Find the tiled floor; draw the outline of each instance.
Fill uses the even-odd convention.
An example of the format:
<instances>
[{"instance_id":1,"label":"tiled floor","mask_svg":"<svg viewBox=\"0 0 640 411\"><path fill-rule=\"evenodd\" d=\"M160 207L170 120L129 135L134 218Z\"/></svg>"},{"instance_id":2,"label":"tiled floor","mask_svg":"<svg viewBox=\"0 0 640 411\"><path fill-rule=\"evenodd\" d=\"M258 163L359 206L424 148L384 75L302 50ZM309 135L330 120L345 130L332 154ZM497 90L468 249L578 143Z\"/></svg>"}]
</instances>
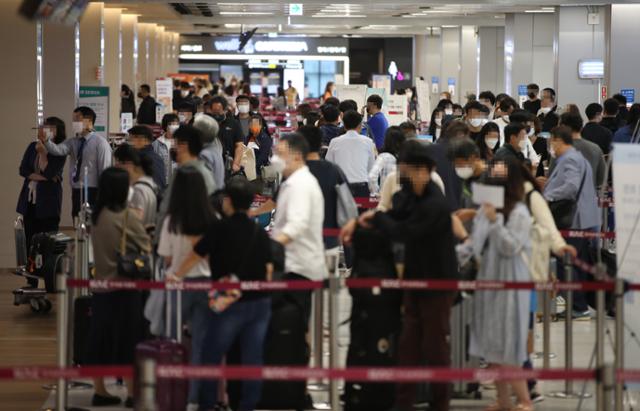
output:
<instances>
[{"instance_id":1,"label":"tiled floor","mask_svg":"<svg viewBox=\"0 0 640 411\"><path fill-rule=\"evenodd\" d=\"M581 321L574 323L574 367L579 368L588 367L594 347L595 321L587 322ZM578 400L572 399L552 399L549 394L564 388L564 383L551 383L541 382L538 390L546 396L545 400L535 406L537 411L553 411L574 410L578 409ZM563 367L564 361L564 322L556 322L551 325L551 341L552 351L557 357L550 362L553 368ZM458 411L467 410L481 410L489 404L494 395L494 391L485 389L483 393L483 400L454 400L452 404L452 410ZM70 405L88 408L91 390L71 390L70 395ZM340 321L348 318L350 310L350 299L347 292L343 292L339 298L340 310ZM346 354L346 346L349 340L348 326L342 326L339 331L341 361L344 361ZM594 400L591 398L584 400L581 409L587 411L595 410ZM541 324L537 324L536 350L541 351L542 347ZM327 401L328 395L323 392L313 392L314 398L319 404ZM122 389L113 385L112 393L124 396L125 394ZM606 354L607 360L612 360L612 349L608 343ZM586 392L593 394L595 387L591 384L586 384ZM583 387L582 382L576 382L573 389L580 392ZM100 410L109 411L123 410L125 408L100 408ZM609 319L607 325L613 334L613 323ZM53 394L45 406L53 406ZM542 364L541 360L535 360L535 366L539 368ZM325 363L328 358L325 354Z\"/></svg>"}]
</instances>

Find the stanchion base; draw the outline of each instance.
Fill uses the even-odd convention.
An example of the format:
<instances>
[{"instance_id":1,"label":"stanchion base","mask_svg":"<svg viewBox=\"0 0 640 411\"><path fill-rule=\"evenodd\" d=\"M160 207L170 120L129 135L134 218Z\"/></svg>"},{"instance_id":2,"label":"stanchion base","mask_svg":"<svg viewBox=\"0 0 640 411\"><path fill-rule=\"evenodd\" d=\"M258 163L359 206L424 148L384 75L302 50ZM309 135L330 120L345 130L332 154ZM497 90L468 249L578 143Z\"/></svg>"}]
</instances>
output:
<instances>
[{"instance_id":1,"label":"stanchion base","mask_svg":"<svg viewBox=\"0 0 640 411\"><path fill-rule=\"evenodd\" d=\"M540 352L536 352L533 356L534 359L543 359L544 357L544 353ZM554 353L549 353L548 357L550 358L548 359L556 359L557 357L558 356Z\"/></svg>"},{"instance_id":2,"label":"stanchion base","mask_svg":"<svg viewBox=\"0 0 640 411\"><path fill-rule=\"evenodd\" d=\"M68 407L64 409L66 410L64 411L90 411L90 410L82 408L74 407ZM57 409L55 408L45 408L47 409L43 409L43 411L57 411Z\"/></svg>"},{"instance_id":3,"label":"stanchion base","mask_svg":"<svg viewBox=\"0 0 640 411\"><path fill-rule=\"evenodd\" d=\"M555 392L548 394L549 397L559 399L586 399L591 398L594 396L592 394L588 393L569 392L563 391L558 391L560 392Z\"/></svg>"},{"instance_id":4,"label":"stanchion base","mask_svg":"<svg viewBox=\"0 0 640 411\"><path fill-rule=\"evenodd\" d=\"M92 389L93 385L89 383L82 382L76 381L72 381L68 383L67 387L69 390L74 389ZM50 384L44 385L41 387L45 390L52 391L56 390L57 386L57 384L53 383L55 384Z\"/></svg>"},{"instance_id":5,"label":"stanchion base","mask_svg":"<svg viewBox=\"0 0 640 411\"><path fill-rule=\"evenodd\" d=\"M329 384L323 383L311 383L307 385L307 389L310 391L328 391L329 389Z\"/></svg>"},{"instance_id":6,"label":"stanchion base","mask_svg":"<svg viewBox=\"0 0 640 411\"><path fill-rule=\"evenodd\" d=\"M313 409L318 410L331 410L331 405L327 402L314 402L313 405Z\"/></svg>"}]
</instances>

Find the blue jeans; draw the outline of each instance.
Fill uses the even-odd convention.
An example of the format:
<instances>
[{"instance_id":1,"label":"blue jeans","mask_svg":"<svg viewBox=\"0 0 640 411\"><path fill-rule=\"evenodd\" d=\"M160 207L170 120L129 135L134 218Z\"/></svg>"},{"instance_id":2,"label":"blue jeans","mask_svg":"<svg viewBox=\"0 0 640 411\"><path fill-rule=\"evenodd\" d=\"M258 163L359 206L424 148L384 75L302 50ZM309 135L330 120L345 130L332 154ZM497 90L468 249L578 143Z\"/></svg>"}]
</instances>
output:
<instances>
[{"instance_id":1,"label":"blue jeans","mask_svg":"<svg viewBox=\"0 0 640 411\"><path fill-rule=\"evenodd\" d=\"M208 307L208 297L207 292L182 292L182 313L184 322L188 324L191 337L191 365L202 365L202 354L206 332L210 324L211 318L214 314ZM189 403L197 404L199 396L201 380L190 380L189 395ZM199 278L192 280L186 280L189 281L202 280L207 278Z\"/></svg>"},{"instance_id":2,"label":"blue jeans","mask_svg":"<svg viewBox=\"0 0 640 411\"><path fill-rule=\"evenodd\" d=\"M201 360L203 365L219 365L233 343L237 341L240 347L242 365L248 365L259 366L263 364L263 356L264 342L268 327L271 314L271 299L266 297L252 300L243 301L233 304L225 311L211 316L204 341ZM258 380L245 380L242 384L242 394L239 406L239 411L250 411L254 410L261 396L262 381ZM211 409L218 403L218 380L202 380L200 386L199 405L201 409Z\"/></svg>"}]
</instances>

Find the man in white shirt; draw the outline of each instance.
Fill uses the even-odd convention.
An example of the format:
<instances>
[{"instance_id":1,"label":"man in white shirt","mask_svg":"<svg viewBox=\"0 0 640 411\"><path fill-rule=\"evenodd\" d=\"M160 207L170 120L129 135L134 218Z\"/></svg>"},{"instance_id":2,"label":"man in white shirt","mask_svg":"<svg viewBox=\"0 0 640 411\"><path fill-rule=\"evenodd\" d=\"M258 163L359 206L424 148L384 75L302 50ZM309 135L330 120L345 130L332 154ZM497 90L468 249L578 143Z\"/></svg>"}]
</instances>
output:
<instances>
[{"instance_id":1,"label":"man in white shirt","mask_svg":"<svg viewBox=\"0 0 640 411\"><path fill-rule=\"evenodd\" d=\"M324 280L327 275L323 239L324 203L323 195L317 180L311 173L305 163L305 159L309 151L308 143L302 135L293 133L281 137L275 151L271 164L282 174L285 179L280 188L277 198L277 206L273 230L273 238L285 247L285 280ZM303 309L303 314L307 327L311 311L311 291L289 293Z\"/></svg>"},{"instance_id":2,"label":"man in white shirt","mask_svg":"<svg viewBox=\"0 0 640 411\"><path fill-rule=\"evenodd\" d=\"M368 175L375 161L375 146L372 140L360 134L362 126L362 116L355 111L348 111L344 113L343 120L346 131L344 135L335 138L331 140L325 159L335 164L341 168L347 178L350 187L354 197L369 197Z\"/></svg>"}]
</instances>

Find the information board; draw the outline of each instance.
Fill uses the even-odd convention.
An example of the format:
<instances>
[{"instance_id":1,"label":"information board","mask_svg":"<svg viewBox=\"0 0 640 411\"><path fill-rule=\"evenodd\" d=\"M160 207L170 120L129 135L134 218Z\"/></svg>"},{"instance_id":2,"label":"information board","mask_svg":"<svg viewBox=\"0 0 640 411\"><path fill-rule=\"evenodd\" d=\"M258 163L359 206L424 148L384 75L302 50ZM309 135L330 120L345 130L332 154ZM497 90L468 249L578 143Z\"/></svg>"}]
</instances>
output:
<instances>
[{"instance_id":1,"label":"information board","mask_svg":"<svg viewBox=\"0 0 640 411\"><path fill-rule=\"evenodd\" d=\"M336 96L340 101L349 100L354 100L358 106L358 110L361 110L364 105L365 105L366 99L367 86L365 85L354 84L352 85L336 84Z\"/></svg>"},{"instance_id":2,"label":"information board","mask_svg":"<svg viewBox=\"0 0 640 411\"><path fill-rule=\"evenodd\" d=\"M173 80L170 78L160 78L156 80L156 122L160 124L164 115L172 112L173 108Z\"/></svg>"},{"instance_id":3,"label":"information board","mask_svg":"<svg viewBox=\"0 0 640 411\"><path fill-rule=\"evenodd\" d=\"M417 79L416 82L416 90L418 102L418 113L421 121L430 121L431 117L431 109L429 89L427 82L423 80Z\"/></svg>"},{"instance_id":4,"label":"information board","mask_svg":"<svg viewBox=\"0 0 640 411\"><path fill-rule=\"evenodd\" d=\"M386 100L386 103L383 110L390 126L396 126L408 119L408 101L406 95L389 95Z\"/></svg>"},{"instance_id":5,"label":"information board","mask_svg":"<svg viewBox=\"0 0 640 411\"><path fill-rule=\"evenodd\" d=\"M78 106L86 106L92 109L96 114L96 120L94 124L94 129L96 133L106 138L108 137L109 123L109 87L95 86L80 86L79 91Z\"/></svg>"},{"instance_id":6,"label":"information board","mask_svg":"<svg viewBox=\"0 0 640 411\"><path fill-rule=\"evenodd\" d=\"M621 89L620 94L627 98L627 105L629 106L635 102L635 89Z\"/></svg>"}]
</instances>

